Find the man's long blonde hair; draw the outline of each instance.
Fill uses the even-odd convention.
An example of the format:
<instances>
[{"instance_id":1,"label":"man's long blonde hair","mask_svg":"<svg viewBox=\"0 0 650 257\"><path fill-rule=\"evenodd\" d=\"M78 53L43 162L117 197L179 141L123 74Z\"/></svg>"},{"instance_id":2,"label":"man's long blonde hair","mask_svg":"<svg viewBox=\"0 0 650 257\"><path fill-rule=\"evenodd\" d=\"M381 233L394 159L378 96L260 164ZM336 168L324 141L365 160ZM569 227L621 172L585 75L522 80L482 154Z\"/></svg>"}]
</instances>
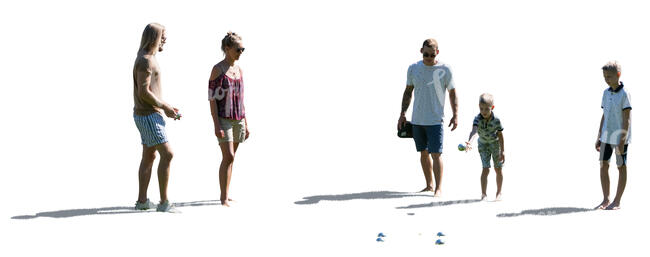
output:
<instances>
[{"instance_id":1,"label":"man's long blonde hair","mask_svg":"<svg viewBox=\"0 0 650 257\"><path fill-rule=\"evenodd\" d=\"M149 23L145 28L143 32L140 45L139 52L148 52L154 49L158 48L159 39L161 38L164 28L161 24L155 23Z\"/></svg>"}]
</instances>

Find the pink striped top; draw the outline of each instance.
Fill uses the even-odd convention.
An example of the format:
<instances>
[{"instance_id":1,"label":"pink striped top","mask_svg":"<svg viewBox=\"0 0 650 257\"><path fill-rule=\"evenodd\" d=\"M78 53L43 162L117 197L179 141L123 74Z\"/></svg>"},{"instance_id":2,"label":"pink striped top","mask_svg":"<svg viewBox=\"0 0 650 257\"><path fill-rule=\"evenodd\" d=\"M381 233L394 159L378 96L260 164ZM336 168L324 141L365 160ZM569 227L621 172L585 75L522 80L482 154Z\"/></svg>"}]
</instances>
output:
<instances>
[{"instance_id":1,"label":"pink striped top","mask_svg":"<svg viewBox=\"0 0 650 257\"><path fill-rule=\"evenodd\" d=\"M233 79L226 75L223 71L216 79L209 81L209 91L208 89L209 100L216 100L217 111L218 117L236 120L240 120L245 118L245 110L243 102L244 94L243 76L241 74L239 79Z\"/></svg>"}]
</instances>

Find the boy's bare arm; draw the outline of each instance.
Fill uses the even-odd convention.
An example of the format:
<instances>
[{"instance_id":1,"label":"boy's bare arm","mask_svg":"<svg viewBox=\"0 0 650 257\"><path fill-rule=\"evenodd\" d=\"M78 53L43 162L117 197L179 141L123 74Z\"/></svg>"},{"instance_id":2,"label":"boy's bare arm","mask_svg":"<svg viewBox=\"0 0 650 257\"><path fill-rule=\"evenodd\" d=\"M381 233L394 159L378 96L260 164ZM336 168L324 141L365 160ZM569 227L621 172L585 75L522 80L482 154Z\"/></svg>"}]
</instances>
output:
<instances>
[{"instance_id":1,"label":"boy's bare arm","mask_svg":"<svg viewBox=\"0 0 650 257\"><path fill-rule=\"evenodd\" d=\"M600 151L601 141L600 141L602 130L603 125L604 121L604 115L603 113L601 120L599 128L598 133L597 141L596 142L595 147L597 151Z\"/></svg>"},{"instance_id":2,"label":"boy's bare arm","mask_svg":"<svg viewBox=\"0 0 650 257\"><path fill-rule=\"evenodd\" d=\"M624 149L624 145L626 144L628 136L629 126L631 122L631 117L630 112L631 114L631 109L625 109L622 114L623 118L622 127L622 135L619 144L619 149L621 153L622 153Z\"/></svg>"},{"instance_id":3,"label":"boy's bare arm","mask_svg":"<svg viewBox=\"0 0 650 257\"><path fill-rule=\"evenodd\" d=\"M504 153L505 152L504 147L504 138L503 133L502 131L498 131L497 134L499 145L500 145L501 153Z\"/></svg>"},{"instance_id":4,"label":"boy's bare arm","mask_svg":"<svg viewBox=\"0 0 650 257\"><path fill-rule=\"evenodd\" d=\"M478 131L478 126L476 125L474 125L466 143L470 144L474 141L474 137L475 138Z\"/></svg>"},{"instance_id":5,"label":"boy's bare arm","mask_svg":"<svg viewBox=\"0 0 650 257\"><path fill-rule=\"evenodd\" d=\"M504 144L504 137L502 131L498 131L497 134L498 140L500 147L500 160L501 162L505 162L505 156L504 151L505 153Z\"/></svg>"}]
</instances>

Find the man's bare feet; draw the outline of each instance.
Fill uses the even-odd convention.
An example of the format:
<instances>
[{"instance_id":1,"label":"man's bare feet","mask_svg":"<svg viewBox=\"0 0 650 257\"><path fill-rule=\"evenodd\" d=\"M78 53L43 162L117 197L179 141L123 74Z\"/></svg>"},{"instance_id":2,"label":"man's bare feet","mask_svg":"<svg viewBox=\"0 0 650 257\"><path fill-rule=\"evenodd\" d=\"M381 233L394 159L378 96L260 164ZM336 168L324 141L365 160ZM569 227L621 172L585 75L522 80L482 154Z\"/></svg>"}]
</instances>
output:
<instances>
[{"instance_id":1,"label":"man's bare feet","mask_svg":"<svg viewBox=\"0 0 650 257\"><path fill-rule=\"evenodd\" d=\"M485 194L484 193L481 197L480 201L487 201L487 195Z\"/></svg>"},{"instance_id":2,"label":"man's bare feet","mask_svg":"<svg viewBox=\"0 0 650 257\"><path fill-rule=\"evenodd\" d=\"M427 187L422 190L418 192L432 192L434 191L432 187Z\"/></svg>"},{"instance_id":3,"label":"man's bare feet","mask_svg":"<svg viewBox=\"0 0 650 257\"><path fill-rule=\"evenodd\" d=\"M434 194L434 197L441 197L442 194L440 189L437 189Z\"/></svg>"},{"instance_id":4,"label":"man's bare feet","mask_svg":"<svg viewBox=\"0 0 650 257\"><path fill-rule=\"evenodd\" d=\"M609 200L605 199L607 200L603 200L603 202L599 205L595 207L595 209L599 209L603 210L608 207L609 203L610 204Z\"/></svg>"},{"instance_id":5,"label":"man's bare feet","mask_svg":"<svg viewBox=\"0 0 650 257\"><path fill-rule=\"evenodd\" d=\"M495 200L496 201L501 201L502 199L502 195L501 194L497 194Z\"/></svg>"},{"instance_id":6,"label":"man's bare feet","mask_svg":"<svg viewBox=\"0 0 650 257\"><path fill-rule=\"evenodd\" d=\"M229 202L230 199L226 200L219 200L221 201L221 205L226 207L230 207Z\"/></svg>"},{"instance_id":7,"label":"man's bare feet","mask_svg":"<svg viewBox=\"0 0 650 257\"><path fill-rule=\"evenodd\" d=\"M620 204L617 202L613 202L604 209L606 210L619 210L620 208Z\"/></svg>"}]
</instances>

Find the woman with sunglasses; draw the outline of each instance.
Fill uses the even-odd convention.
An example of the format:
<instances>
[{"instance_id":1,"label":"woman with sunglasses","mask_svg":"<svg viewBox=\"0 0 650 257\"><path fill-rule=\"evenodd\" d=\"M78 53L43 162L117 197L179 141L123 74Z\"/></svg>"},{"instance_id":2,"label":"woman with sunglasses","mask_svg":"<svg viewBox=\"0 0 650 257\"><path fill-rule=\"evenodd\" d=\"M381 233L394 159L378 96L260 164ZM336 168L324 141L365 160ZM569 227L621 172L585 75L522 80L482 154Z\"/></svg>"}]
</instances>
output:
<instances>
[{"instance_id":1,"label":"woman with sunglasses","mask_svg":"<svg viewBox=\"0 0 650 257\"><path fill-rule=\"evenodd\" d=\"M228 32L226 36L222 39L221 48L225 56L222 61L213 66L209 81L209 92L210 108L216 136L218 140L222 154L222 159L219 170L220 192L221 190L220 200L222 205L229 207L229 202L233 200L228 197L228 193L234 159L239 144L245 141L249 136L249 132L245 116L244 99L244 86L242 72L241 68L235 64L245 50L240 36L233 32Z\"/></svg>"}]
</instances>

